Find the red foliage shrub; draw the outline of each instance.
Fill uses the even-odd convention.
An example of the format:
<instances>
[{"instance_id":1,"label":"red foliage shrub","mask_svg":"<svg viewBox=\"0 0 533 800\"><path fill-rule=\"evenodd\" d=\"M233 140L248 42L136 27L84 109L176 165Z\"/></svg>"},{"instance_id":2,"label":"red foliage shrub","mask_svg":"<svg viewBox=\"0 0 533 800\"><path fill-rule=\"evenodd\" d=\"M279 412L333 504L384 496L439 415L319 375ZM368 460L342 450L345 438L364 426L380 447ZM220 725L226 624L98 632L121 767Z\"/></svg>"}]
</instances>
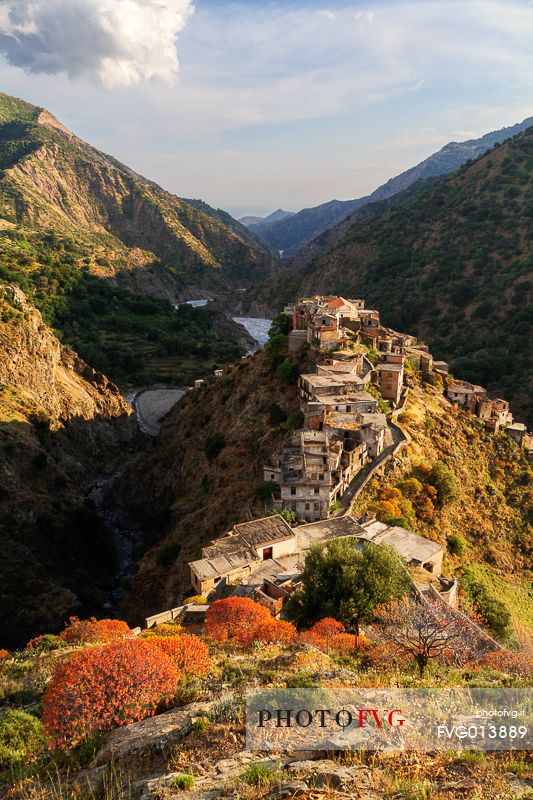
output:
<instances>
[{"instance_id":1,"label":"red foliage shrub","mask_svg":"<svg viewBox=\"0 0 533 800\"><path fill-rule=\"evenodd\" d=\"M254 640L256 631L261 624L269 621L272 617L269 611L263 606L247 598L231 597L226 599L215 601L206 612L206 619L205 630L208 635L219 641L235 640L244 644L249 644Z\"/></svg>"},{"instance_id":2,"label":"red foliage shrub","mask_svg":"<svg viewBox=\"0 0 533 800\"><path fill-rule=\"evenodd\" d=\"M111 619L97 620L94 617L89 620L81 620L76 617L72 617L63 631L60 635L62 639L70 644L95 643L104 643L122 639L131 633L129 626L123 621Z\"/></svg>"},{"instance_id":3,"label":"red foliage shrub","mask_svg":"<svg viewBox=\"0 0 533 800\"><path fill-rule=\"evenodd\" d=\"M43 719L53 750L66 750L75 746L95 732L106 731L153 715L160 704L177 692L181 671L163 652L144 640L124 640L85 649L58 663L43 700Z\"/></svg>"},{"instance_id":4,"label":"red foliage shrub","mask_svg":"<svg viewBox=\"0 0 533 800\"><path fill-rule=\"evenodd\" d=\"M177 665L182 672L187 675L200 675L207 674L211 668L211 661L207 645L199 637L188 634L183 634L178 636L162 637L152 637L146 641L158 648Z\"/></svg>"},{"instance_id":5,"label":"red foliage shrub","mask_svg":"<svg viewBox=\"0 0 533 800\"><path fill-rule=\"evenodd\" d=\"M325 618L318 622L309 630L302 633L298 639L300 642L310 644L327 653L334 652L345 654L352 653L369 648L369 644L365 637L346 633L345 629L343 624L331 618Z\"/></svg>"},{"instance_id":6,"label":"red foliage shrub","mask_svg":"<svg viewBox=\"0 0 533 800\"><path fill-rule=\"evenodd\" d=\"M347 655L368 650L370 645L367 639L363 636L358 636L347 633L339 633L332 641L331 646L334 652Z\"/></svg>"},{"instance_id":7,"label":"red foliage shrub","mask_svg":"<svg viewBox=\"0 0 533 800\"><path fill-rule=\"evenodd\" d=\"M254 639L258 641L269 643L279 643L288 644L292 642L296 636L296 629L291 623L284 621L279 621L272 617L270 619L260 623L254 633Z\"/></svg>"},{"instance_id":8,"label":"red foliage shrub","mask_svg":"<svg viewBox=\"0 0 533 800\"><path fill-rule=\"evenodd\" d=\"M506 650L489 652L484 655L474 664L470 665L471 668L489 669L512 674L521 677L533 677L533 658L530 654L522 652L517 652Z\"/></svg>"},{"instance_id":9,"label":"red foliage shrub","mask_svg":"<svg viewBox=\"0 0 533 800\"><path fill-rule=\"evenodd\" d=\"M5 661L11 659L11 655L9 651L5 649L0 649L0 662Z\"/></svg>"}]
</instances>

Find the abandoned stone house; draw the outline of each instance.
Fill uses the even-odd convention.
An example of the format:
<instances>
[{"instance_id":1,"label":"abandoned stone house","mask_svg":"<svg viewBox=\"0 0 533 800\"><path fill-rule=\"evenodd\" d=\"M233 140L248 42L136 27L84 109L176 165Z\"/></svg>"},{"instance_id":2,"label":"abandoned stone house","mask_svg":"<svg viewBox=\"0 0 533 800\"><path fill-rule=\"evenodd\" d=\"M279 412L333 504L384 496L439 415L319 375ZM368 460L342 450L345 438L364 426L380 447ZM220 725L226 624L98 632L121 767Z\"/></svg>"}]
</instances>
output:
<instances>
[{"instance_id":1,"label":"abandoned stone house","mask_svg":"<svg viewBox=\"0 0 533 800\"><path fill-rule=\"evenodd\" d=\"M509 433L509 428L513 426L513 419L508 402L499 398L491 399L483 387L459 380L453 380L448 382L446 393L450 401L474 414L484 422L486 428L495 434L504 427ZM516 438L512 432L510 435Z\"/></svg>"},{"instance_id":2,"label":"abandoned stone house","mask_svg":"<svg viewBox=\"0 0 533 800\"><path fill-rule=\"evenodd\" d=\"M380 392L383 398L389 401L396 407L400 402L404 381L404 369L405 357L401 354L391 353L387 353L382 361L378 363L376 368L379 376L379 382Z\"/></svg>"},{"instance_id":3,"label":"abandoned stone house","mask_svg":"<svg viewBox=\"0 0 533 800\"><path fill-rule=\"evenodd\" d=\"M222 583L235 586L235 593L252 597L267 606L275 614L279 613L288 594L299 583L308 552L314 545L345 537L354 538L362 547L366 543L391 546L410 566L420 567L435 577L441 576L444 549L442 545L402 528L389 526L374 519L357 521L348 516L302 525L292 528L278 515L234 526L232 531L202 550L202 559L189 563L192 588L200 594L208 594Z\"/></svg>"},{"instance_id":4,"label":"abandoned stone house","mask_svg":"<svg viewBox=\"0 0 533 800\"><path fill-rule=\"evenodd\" d=\"M278 484L280 493L274 493L272 499L272 508L280 510L286 510L296 513L297 517L309 521L324 519L328 516L330 507L346 490L353 479L367 462L367 448L363 441L347 443L339 436L325 430L305 429L294 434L288 444L279 452L271 456L264 467L264 479Z\"/></svg>"}]
</instances>

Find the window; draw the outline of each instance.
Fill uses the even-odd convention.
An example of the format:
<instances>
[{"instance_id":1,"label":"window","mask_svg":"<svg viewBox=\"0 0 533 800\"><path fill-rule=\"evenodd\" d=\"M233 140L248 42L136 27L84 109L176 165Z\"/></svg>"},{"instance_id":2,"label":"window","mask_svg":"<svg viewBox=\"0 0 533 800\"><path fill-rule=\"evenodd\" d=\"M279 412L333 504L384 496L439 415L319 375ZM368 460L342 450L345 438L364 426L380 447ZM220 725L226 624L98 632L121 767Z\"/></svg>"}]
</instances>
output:
<instances>
[{"instance_id":1,"label":"window","mask_svg":"<svg viewBox=\"0 0 533 800\"><path fill-rule=\"evenodd\" d=\"M273 554L273 550L272 546L267 548L263 549L262 556L263 560L273 559L272 558Z\"/></svg>"},{"instance_id":2,"label":"window","mask_svg":"<svg viewBox=\"0 0 533 800\"><path fill-rule=\"evenodd\" d=\"M346 412L349 413L351 412L351 405L347 405L346 408Z\"/></svg>"},{"instance_id":3,"label":"window","mask_svg":"<svg viewBox=\"0 0 533 800\"><path fill-rule=\"evenodd\" d=\"M310 503L305 503L305 509L306 511L310 510Z\"/></svg>"},{"instance_id":4,"label":"window","mask_svg":"<svg viewBox=\"0 0 533 800\"><path fill-rule=\"evenodd\" d=\"M295 512L297 511L297 506L296 502L291 502L291 510Z\"/></svg>"},{"instance_id":5,"label":"window","mask_svg":"<svg viewBox=\"0 0 533 800\"><path fill-rule=\"evenodd\" d=\"M296 487L291 487L291 496L295 496L296 494Z\"/></svg>"},{"instance_id":6,"label":"window","mask_svg":"<svg viewBox=\"0 0 533 800\"><path fill-rule=\"evenodd\" d=\"M319 511L319 504L320 503L316 502L314 504L314 509L315 511Z\"/></svg>"},{"instance_id":7,"label":"window","mask_svg":"<svg viewBox=\"0 0 533 800\"><path fill-rule=\"evenodd\" d=\"M320 473L322 474L319 474L319 480L324 480L324 473Z\"/></svg>"},{"instance_id":8,"label":"window","mask_svg":"<svg viewBox=\"0 0 533 800\"><path fill-rule=\"evenodd\" d=\"M274 480L275 478L275 474L271 473L270 478L271 476L271 480Z\"/></svg>"},{"instance_id":9,"label":"window","mask_svg":"<svg viewBox=\"0 0 533 800\"><path fill-rule=\"evenodd\" d=\"M313 491L315 495L318 495L320 491L319 487L314 487Z\"/></svg>"}]
</instances>

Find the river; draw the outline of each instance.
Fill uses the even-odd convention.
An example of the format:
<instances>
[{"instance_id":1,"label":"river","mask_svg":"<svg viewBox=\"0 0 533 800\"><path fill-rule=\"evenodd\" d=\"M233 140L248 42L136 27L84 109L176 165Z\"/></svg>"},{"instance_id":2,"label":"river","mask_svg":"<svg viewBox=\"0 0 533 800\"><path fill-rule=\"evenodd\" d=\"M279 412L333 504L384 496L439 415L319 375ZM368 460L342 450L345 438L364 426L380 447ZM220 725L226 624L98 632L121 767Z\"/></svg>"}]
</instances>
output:
<instances>
[{"instance_id":1,"label":"river","mask_svg":"<svg viewBox=\"0 0 533 800\"><path fill-rule=\"evenodd\" d=\"M246 317L232 317L233 321L243 326L256 342L258 347L261 348L265 346L268 340L268 333L272 323L272 320L264 318ZM196 308L204 307L209 303L212 298L206 298L202 299L186 301L175 306L177 308L181 305L187 304Z\"/></svg>"}]
</instances>

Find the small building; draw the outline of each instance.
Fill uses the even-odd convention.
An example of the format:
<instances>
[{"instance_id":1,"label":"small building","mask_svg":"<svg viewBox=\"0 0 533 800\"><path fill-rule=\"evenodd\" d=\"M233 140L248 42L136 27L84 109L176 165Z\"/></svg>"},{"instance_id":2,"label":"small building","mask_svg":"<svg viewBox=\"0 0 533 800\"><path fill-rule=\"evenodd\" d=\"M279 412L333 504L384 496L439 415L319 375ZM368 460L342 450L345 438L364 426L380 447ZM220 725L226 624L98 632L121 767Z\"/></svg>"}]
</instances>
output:
<instances>
[{"instance_id":1,"label":"small building","mask_svg":"<svg viewBox=\"0 0 533 800\"><path fill-rule=\"evenodd\" d=\"M376 520L372 520L362 524L363 531L358 538L377 544L385 544L392 548L409 564L422 567L429 572L437 576L441 576L444 553L443 545L420 536L409 530L397 526L392 527Z\"/></svg>"},{"instance_id":2,"label":"small building","mask_svg":"<svg viewBox=\"0 0 533 800\"><path fill-rule=\"evenodd\" d=\"M403 387L404 371L404 365L402 360L402 363L395 363L383 362L378 364L377 368L379 379L380 391L383 398L391 402L395 407L399 404L401 397Z\"/></svg>"},{"instance_id":3,"label":"small building","mask_svg":"<svg viewBox=\"0 0 533 800\"><path fill-rule=\"evenodd\" d=\"M519 446L523 445L525 438L527 434L527 426L522 423L515 422L505 428L506 432Z\"/></svg>"}]
</instances>

